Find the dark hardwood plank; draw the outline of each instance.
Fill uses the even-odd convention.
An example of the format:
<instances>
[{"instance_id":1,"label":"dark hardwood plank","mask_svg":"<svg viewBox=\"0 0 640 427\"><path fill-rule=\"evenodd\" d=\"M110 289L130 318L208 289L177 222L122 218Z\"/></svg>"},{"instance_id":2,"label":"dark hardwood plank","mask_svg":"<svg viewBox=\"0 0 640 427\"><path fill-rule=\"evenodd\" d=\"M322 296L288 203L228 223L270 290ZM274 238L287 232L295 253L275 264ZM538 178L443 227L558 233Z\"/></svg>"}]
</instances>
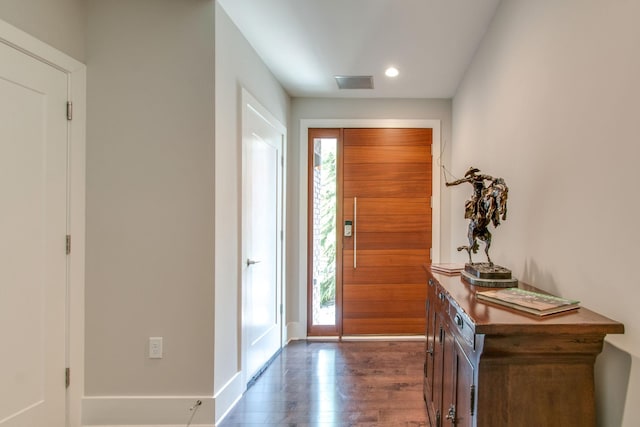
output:
<instances>
[{"instance_id":1,"label":"dark hardwood plank","mask_svg":"<svg viewBox=\"0 0 640 427\"><path fill-rule=\"evenodd\" d=\"M401 341L341 342L318 342L294 341L284 348L282 352L264 372L219 425L219 427L250 426L324 426L328 427L347 426L428 426L427 414L422 396L422 374L425 342Z\"/></svg>"}]
</instances>

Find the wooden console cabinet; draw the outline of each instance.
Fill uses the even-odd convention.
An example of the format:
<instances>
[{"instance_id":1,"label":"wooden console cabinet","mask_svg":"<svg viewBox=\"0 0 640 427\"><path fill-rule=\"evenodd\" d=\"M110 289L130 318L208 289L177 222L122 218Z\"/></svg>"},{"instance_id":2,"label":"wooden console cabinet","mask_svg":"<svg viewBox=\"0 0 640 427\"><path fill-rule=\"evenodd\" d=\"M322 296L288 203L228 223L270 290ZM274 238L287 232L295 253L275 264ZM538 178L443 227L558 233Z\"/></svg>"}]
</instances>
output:
<instances>
[{"instance_id":1,"label":"wooden console cabinet","mask_svg":"<svg viewBox=\"0 0 640 427\"><path fill-rule=\"evenodd\" d=\"M505 426L532 427L560 426L594 427L596 422L594 391L594 362L602 347L605 334L624 333L624 325L582 307L573 311L541 318L514 310L475 300L475 291L487 289L466 284L460 277L434 273L425 265L427 273L426 330L426 355L424 369L424 397L432 427L501 427ZM521 283L519 287L538 290Z\"/></svg>"}]
</instances>

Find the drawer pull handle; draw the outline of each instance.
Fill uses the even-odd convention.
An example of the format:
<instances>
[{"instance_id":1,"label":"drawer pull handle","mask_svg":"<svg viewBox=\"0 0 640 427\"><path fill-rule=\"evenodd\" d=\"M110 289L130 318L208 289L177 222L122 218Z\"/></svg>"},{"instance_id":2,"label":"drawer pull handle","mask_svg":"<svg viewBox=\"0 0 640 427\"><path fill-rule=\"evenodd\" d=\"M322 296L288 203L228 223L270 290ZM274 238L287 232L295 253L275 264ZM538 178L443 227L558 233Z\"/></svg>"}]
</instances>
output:
<instances>
[{"instance_id":1,"label":"drawer pull handle","mask_svg":"<svg viewBox=\"0 0 640 427\"><path fill-rule=\"evenodd\" d=\"M461 329L463 328L464 324L462 317L458 314L456 314L455 317L455 322L457 326Z\"/></svg>"}]
</instances>

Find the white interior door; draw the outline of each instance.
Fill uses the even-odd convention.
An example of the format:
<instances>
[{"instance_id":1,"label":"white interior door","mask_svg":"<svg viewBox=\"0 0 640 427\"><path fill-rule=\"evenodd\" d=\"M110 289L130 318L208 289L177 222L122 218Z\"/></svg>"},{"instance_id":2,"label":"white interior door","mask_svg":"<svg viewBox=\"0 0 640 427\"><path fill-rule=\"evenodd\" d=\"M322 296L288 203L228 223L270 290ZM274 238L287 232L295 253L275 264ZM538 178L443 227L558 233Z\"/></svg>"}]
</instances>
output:
<instances>
[{"instance_id":1,"label":"white interior door","mask_svg":"<svg viewBox=\"0 0 640 427\"><path fill-rule=\"evenodd\" d=\"M65 112L67 97L67 74L0 42L0 237L0 363L0 427L44 426L61 427L65 425L66 291L67 280L65 242L67 226L67 122Z\"/></svg>"},{"instance_id":2,"label":"white interior door","mask_svg":"<svg viewBox=\"0 0 640 427\"><path fill-rule=\"evenodd\" d=\"M283 168L282 164L284 132L283 127L276 121L245 92L243 114L243 310L243 371L245 375L245 382L252 378L281 347L282 319L282 235L283 213L282 208Z\"/></svg>"}]
</instances>

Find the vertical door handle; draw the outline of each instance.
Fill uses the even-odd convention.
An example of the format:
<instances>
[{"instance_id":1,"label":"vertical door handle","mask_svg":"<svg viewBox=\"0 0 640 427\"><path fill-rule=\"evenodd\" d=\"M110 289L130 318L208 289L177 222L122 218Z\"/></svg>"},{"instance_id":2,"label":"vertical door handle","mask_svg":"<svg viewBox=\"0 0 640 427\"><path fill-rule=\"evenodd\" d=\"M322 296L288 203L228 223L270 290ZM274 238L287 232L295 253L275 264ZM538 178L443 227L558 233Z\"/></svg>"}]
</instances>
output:
<instances>
[{"instance_id":1,"label":"vertical door handle","mask_svg":"<svg viewBox=\"0 0 640 427\"><path fill-rule=\"evenodd\" d=\"M355 270L357 267L357 197L354 197L354 201L353 222L353 228L354 246L353 267Z\"/></svg>"}]
</instances>

